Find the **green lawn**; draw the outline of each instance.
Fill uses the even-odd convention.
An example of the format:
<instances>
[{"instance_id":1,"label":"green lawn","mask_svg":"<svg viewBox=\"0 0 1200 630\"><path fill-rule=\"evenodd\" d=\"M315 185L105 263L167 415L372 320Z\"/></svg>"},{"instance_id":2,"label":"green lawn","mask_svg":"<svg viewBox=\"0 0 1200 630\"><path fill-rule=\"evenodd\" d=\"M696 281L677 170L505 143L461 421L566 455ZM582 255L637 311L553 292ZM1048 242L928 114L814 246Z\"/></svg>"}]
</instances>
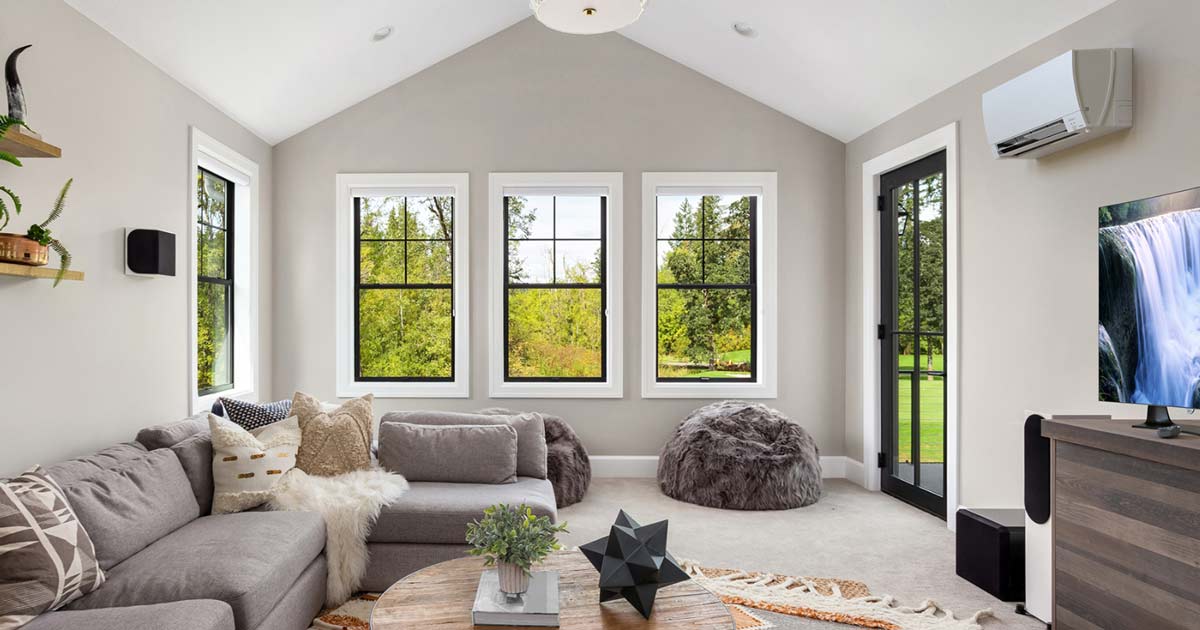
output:
<instances>
[{"instance_id":1,"label":"green lawn","mask_svg":"<svg viewBox=\"0 0 1200 630\"><path fill-rule=\"evenodd\" d=\"M748 378L751 373L740 371L707 370L690 367L675 366L666 364L687 362L686 358L664 355L660 355L658 373L660 377L669 378L673 377L704 378ZM751 349L746 349L719 353L719 361L726 363L749 363L751 358Z\"/></svg>"},{"instance_id":2,"label":"green lawn","mask_svg":"<svg viewBox=\"0 0 1200 630\"><path fill-rule=\"evenodd\" d=\"M922 361L920 367L922 371L935 371L937 372L944 371L944 359L943 355L933 355L932 360L932 368L930 368L929 360L929 356L921 356ZM914 356L910 354L905 354L898 357L898 368L902 370L912 370L913 366Z\"/></svg>"},{"instance_id":3,"label":"green lawn","mask_svg":"<svg viewBox=\"0 0 1200 630\"><path fill-rule=\"evenodd\" d=\"M944 377L937 377L922 377L920 381L920 412L922 416L920 426L920 457L924 463L937 463L943 461L944 426ZM912 437L912 411L910 382L905 378L899 380L899 429L898 433L900 453L910 453ZM907 461L908 457L901 455L901 461Z\"/></svg>"},{"instance_id":4,"label":"green lawn","mask_svg":"<svg viewBox=\"0 0 1200 630\"><path fill-rule=\"evenodd\" d=\"M751 374L748 372L722 371L709 370L690 374L687 376L703 378L748 378Z\"/></svg>"},{"instance_id":5,"label":"green lawn","mask_svg":"<svg viewBox=\"0 0 1200 630\"><path fill-rule=\"evenodd\" d=\"M751 349L741 349L743 350L738 350L721 353L719 356L720 360L731 363L749 363L751 359Z\"/></svg>"}]
</instances>

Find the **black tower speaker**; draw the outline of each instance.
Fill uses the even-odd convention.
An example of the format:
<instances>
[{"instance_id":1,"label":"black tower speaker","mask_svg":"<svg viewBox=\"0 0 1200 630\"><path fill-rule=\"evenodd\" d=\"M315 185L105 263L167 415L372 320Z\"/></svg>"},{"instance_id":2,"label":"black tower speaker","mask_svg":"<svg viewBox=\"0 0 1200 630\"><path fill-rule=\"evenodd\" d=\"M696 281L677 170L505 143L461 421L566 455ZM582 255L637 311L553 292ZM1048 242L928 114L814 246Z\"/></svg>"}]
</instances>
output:
<instances>
[{"instance_id":1,"label":"black tower speaker","mask_svg":"<svg viewBox=\"0 0 1200 630\"><path fill-rule=\"evenodd\" d=\"M1050 440L1041 435L1042 416L1033 413L1026 420L1024 426L1024 495L1025 511L1036 524L1044 524L1049 520L1051 512L1051 484L1050 473L1051 463Z\"/></svg>"},{"instance_id":2,"label":"black tower speaker","mask_svg":"<svg viewBox=\"0 0 1200 630\"><path fill-rule=\"evenodd\" d=\"M147 229L133 229L128 232L126 247L126 258L129 271L138 274L176 276L175 235L169 232Z\"/></svg>"}]
</instances>

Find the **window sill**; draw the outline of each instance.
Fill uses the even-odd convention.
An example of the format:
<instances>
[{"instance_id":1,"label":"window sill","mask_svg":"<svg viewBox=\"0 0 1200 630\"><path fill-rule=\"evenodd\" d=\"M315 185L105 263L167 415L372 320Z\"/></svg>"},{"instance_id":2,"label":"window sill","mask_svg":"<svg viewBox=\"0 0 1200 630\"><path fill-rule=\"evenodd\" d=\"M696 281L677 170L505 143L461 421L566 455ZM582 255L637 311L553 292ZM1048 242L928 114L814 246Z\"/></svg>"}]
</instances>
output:
<instances>
[{"instance_id":1,"label":"window sill","mask_svg":"<svg viewBox=\"0 0 1200 630\"><path fill-rule=\"evenodd\" d=\"M233 398L242 399L253 398L255 393L252 388L234 388L197 397L193 401L190 415L194 415L203 411L209 411L215 402L220 398Z\"/></svg>"},{"instance_id":2,"label":"window sill","mask_svg":"<svg viewBox=\"0 0 1200 630\"><path fill-rule=\"evenodd\" d=\"M369 394L377 398L469 398L469 386L467 382L357 382L343 383L337 389L337 398L354 398Z\"/></svg>"},{"instance_id":3,"label":"window sill","mask_svg":"<svg viewBox=\"0 0 1200 630\"><path fill-rule=\"evenodd\" d=\"M778 397L774 386L759 382L753 383L691 382L676 383L652 381L643 382L642 391L642 398L670 398L715 399L735 398L748 399L773 399Z\"/></svg>"},{"instance_id":4,"label":"window sill","mask_svg":"<svg viewBox=\"0 0 1200 630\"><path fill-rule=\"evenodd\" d=\"M621 398L623 394L620 384L609 382L586 383L570 382L555 382L538 383L518 382L492 383L489 397L496 398Z\"/></svg>"}]
</instances>

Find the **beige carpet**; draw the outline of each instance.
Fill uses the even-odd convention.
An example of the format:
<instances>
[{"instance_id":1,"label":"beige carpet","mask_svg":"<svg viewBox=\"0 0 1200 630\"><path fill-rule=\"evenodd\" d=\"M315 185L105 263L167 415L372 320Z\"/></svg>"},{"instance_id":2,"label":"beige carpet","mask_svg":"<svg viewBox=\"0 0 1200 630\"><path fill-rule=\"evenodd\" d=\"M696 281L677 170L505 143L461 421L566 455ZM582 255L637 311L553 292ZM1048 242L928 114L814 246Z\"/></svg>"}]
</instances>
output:
<instances>
[{"instance_id":1,"label":"beige carpet","mask_svg":"<svg viewBox=\"0 0 1200 630\"><path fill-rule=\"evenodd\" d=\"M879 493L871 493L845 480L827 480L824 497L814 506L779 512L740 512L711 509L680 502L661 495L652 479L596 479L584 501L559 511L572 530L562 538L565 545L576 546L605 535L620 508L642 523L670 518L668 547L677 558L687 558L709 567L727 567L789 575L828 576L864 582L873 593L890 595L903 604L915 606L928 599L963 616L989 607L996 617L980 621L984 629L1001 628L1044 630L1044 624L1014 613L1012 604L1001 602L954 574L954 537L942 521ZM763 616L782 630L847 630L845 625L783 616L764 612Z\"/></svg>"},{"instance_id":2,"label":"beige carpet","mask_svg":"<svg viewBox=\"0 0 1200 630\"><path fill-rule=\"evenodd\" d=\"M1002 603L954 574L954 537L942 521L881 494L868 492L844 480L828 480L822 500L814 506L781 512L741 512L718 510L681 503L661 495L651 479L596 479L584 502L561 510L561 517L569 522L571 532L562 537L565 545L576 546L604 535L621 507L642 522L670 518L669 547L675 556L689 558L710 567L734 567L786 575L832 576L864 582L873 593L893 595L898 601L916 605L929 597L945 608L964 614L990 607L996 617L980 620L984 630L996 628L1043 630L1045 625L1012 612L1012 604ZM848 630L846 625L747 609L779 630Z\"/></svg>"}]
</instances>

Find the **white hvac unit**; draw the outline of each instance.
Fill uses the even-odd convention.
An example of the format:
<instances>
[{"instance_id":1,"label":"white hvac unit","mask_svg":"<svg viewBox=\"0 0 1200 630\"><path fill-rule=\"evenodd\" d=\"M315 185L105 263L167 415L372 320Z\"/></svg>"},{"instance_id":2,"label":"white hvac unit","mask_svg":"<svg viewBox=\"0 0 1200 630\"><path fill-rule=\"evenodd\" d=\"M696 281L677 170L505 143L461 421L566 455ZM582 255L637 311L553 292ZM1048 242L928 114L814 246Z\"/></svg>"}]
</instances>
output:
<instances>
[{"instance_id":1,"label":"white hvac unit","mask_svg":"<svg viewBox=\"0 0 1200 630\"><path fill-rule=\"evenodd\" d=\"M1112 132L1130 127L1133 121L1132 48L1071 50L1028 72L984 93L982 101L984 119L989 141L997 158L1033 158L1040 157Z\"/></svg>"}]
</instances>

